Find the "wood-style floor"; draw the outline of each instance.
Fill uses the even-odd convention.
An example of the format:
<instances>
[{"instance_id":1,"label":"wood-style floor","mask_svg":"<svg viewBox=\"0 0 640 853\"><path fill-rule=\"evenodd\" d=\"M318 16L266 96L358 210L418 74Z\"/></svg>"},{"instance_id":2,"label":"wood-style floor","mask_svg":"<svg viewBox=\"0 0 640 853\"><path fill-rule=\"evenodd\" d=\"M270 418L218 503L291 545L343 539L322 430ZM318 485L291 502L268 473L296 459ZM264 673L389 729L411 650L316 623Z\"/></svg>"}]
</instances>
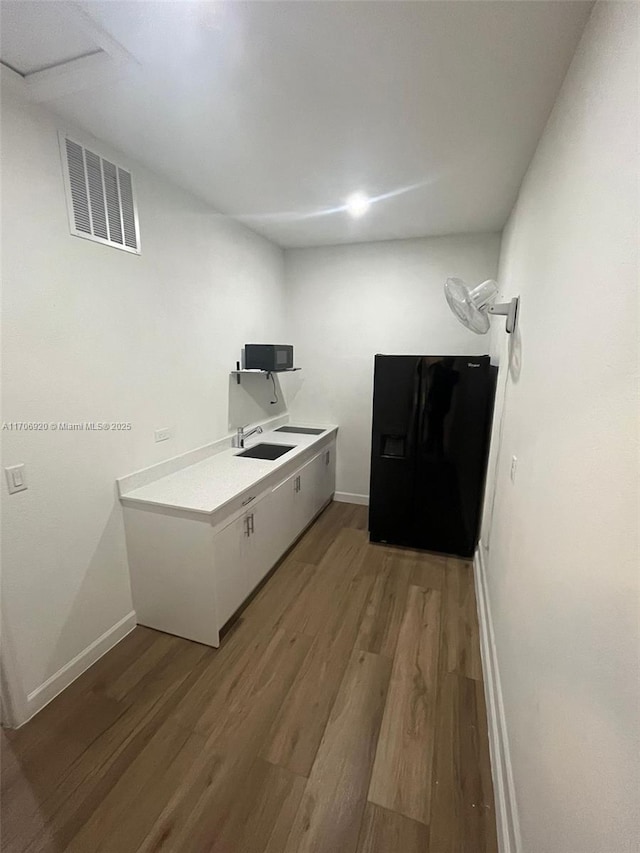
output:
<instances>
[{"instance_id":1,"label":"wood-style floor","mask_svg":"<svg viewBox=\"0 0 640 853\"><path fill-rule=\"evenodd\" d=\"M218 650L139 627L21 730L3 733L2 850L130 853L157 851L235 853L495 853L497 846L472 570L468 562L368 544L365 507L333 503L295 546L229 630Z\"/></svg>"}]
</instances>

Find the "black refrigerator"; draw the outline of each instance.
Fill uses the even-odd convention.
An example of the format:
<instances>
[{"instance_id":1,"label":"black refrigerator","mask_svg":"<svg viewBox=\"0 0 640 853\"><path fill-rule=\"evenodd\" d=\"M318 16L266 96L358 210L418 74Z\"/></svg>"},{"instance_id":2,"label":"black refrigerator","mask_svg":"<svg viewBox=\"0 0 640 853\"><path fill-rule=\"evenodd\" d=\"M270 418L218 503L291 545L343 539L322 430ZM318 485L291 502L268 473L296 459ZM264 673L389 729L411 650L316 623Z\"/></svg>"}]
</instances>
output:
<instances>
[{"instance_id":1,"label":"black refrigerator","mask_svg":"<svg viewBox=\"0 0 640 853\"><path fill-rule=\"evenodd\" d=\"M473 555L477 543L487 464L497 371L490 363L489 356L429 356L375 355L369 525L371 541L469 557Z\"/></svg>"}]
</instances>

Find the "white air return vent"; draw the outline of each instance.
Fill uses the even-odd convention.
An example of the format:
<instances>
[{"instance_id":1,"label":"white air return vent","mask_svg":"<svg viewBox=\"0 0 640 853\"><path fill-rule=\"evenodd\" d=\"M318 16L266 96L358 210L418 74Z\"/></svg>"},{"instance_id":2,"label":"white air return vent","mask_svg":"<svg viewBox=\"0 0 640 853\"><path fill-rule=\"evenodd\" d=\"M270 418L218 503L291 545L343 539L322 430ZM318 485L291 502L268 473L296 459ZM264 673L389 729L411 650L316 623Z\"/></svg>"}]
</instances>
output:
<instances>
[{"instance_id":1,"label":"white air return vent","mask_svg":"<svg viewBox=\"0 0 640 853\"><path fill-rule=\"evenodd\" d=\"M60 140L71 234L115 247L122 250L138 254L140 250L138 219L130 172L95 153L64 134L60 134Z\"/></svg>"}]
</instances>

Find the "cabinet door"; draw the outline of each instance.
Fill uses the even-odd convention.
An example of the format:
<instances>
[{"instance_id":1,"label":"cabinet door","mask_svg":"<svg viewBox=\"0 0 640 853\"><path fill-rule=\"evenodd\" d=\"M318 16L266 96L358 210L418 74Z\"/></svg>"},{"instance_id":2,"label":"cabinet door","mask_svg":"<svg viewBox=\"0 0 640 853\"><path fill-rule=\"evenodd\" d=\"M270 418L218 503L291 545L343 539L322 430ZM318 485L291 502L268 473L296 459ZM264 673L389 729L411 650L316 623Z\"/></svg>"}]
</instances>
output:
<instances>
[{"instance_id":1,"label":"cabinet door","mask_svg":"<svg viewBox=\"0 0 640 853\"><path fill-rule=\"evenodd\" d=\"M214 535L214 563L216 598L216 610L218 629L223 626L243 602L249 591L248 577L246 559L248 532L248 515L242 515Z\"/></svg>"},{"instance_id":2,"label":"cabinet door","mask_svg":"<svg viewBox=\"0 0 640 853\"><path fill-rule=\"evenodd\" d=\"M333 495L335 488L335 445L331 445L311 460L305 473L303 480L305 491L305 510L306 518L305 523L307 523L323 508Z\"/></svg>"},{"instance_id":3,"label":"cabinet door","mask_svg":"<svg viewBox=\"0 0 640 853\"><path fill-rule=\"evenodd\" d=\"M260 539L267 566L265 573L275 564L290 546L297 535L295 513L295 500L296 496L295 485L297 474L290 477L275 488L269 497L267 506L260 525Z\"/></svg>"},{"instance_id":4,"label":"cabinet door","mask_svg":"<svg viewBox=\"0 0 640 853\"><path fill-rule=\"evenodd\" d=\"M304 465L297 473L297 482L294 482L294 491L295 509L294 514L296 521L296 536L311 521L317 510L317 496L320 468L320 459L318 455Z\"/></svg>"},{"instance_id":5,"label":"cabinet door","mask_svg":"<svg viewBox=\"0 0 640 853\"><path fill-rule=\"evenodd\" d=\"M248 584L248 594L256 587L277 561L290 543L290 526L291 521L292 489L290 482L285 481L286 488L278 487L271 493L264 497L246 514L248 534L244 543L244 550Z\"/></svg>"},{"instance_id":6,"label":"cabinet door","mask_svg":"<svg viewBox=\"0 0 640 853\"><path fill-rule=\"evenodd\" d=\"M322 461L321 470L319 477L319 483L318 496L319 504L318 509L322 508L333 496L335 489L335 483L336 447L335 442L322 452L321 457Z\"/></svg>"}]
</instances>

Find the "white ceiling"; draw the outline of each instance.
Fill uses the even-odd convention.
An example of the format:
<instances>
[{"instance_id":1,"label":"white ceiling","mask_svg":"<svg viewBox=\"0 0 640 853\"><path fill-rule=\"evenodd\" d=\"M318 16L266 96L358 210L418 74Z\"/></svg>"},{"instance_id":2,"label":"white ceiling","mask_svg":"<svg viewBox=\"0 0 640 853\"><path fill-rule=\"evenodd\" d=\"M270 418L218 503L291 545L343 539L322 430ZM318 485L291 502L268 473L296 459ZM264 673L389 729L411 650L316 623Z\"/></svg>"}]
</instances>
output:
<instances>
[{"instance_id":1,"label":"white ceiling","mask_svg":"<svg viewBox=\"0 0 640 853\"><path fill-rule=\"evenodd\" d=\"M46 3L17 2L3 2L1 7L0 54L3 63L19 73L25 75L49 68L76 58L98 52L98 44L79 26L74 24L73 19L60 15L60 5L50 2Z\"/></svg>"},{"instance_id":2,"label":"white ceiling","mask_svg":"<svg viewBox=\"0 0 640 853\"><path fill-rule=\"evenodd\" d=\"M119 79L57 97L49 104L54 110L210 202L218 210L243 219L250 227L287 247L502 229L591 8L591 2L450 2L277 2L128 2L96 0L77 4L140 63L123 70ZM52 28L45 7L76 8L66 1L15 3L2 2L3 24L8 7L30 7L29 39ZM20 9L12 8L12 27L3 27L1 58L13 56L28 65L28 46L15 21ZM360 190L379 199L364 217L354 221L342 208L347 195ZM44 61L34 54L29 68Z\"/></svg>"}]
</instances>

